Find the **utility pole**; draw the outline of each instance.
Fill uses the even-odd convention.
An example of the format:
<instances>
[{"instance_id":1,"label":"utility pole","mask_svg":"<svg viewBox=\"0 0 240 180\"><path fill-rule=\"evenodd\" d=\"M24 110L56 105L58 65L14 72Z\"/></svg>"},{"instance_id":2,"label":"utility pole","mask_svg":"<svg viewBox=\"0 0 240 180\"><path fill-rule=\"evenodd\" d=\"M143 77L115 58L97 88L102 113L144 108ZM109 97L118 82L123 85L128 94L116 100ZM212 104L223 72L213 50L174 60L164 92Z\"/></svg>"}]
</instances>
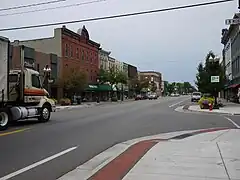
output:
<instances>
[{"instance_id":1,"label":"utility pole","mask_svg":"<svg viewBox=\"0 0 240 180\"><path fill-rule=\"evenodd\" d=\"M238 0L238 8L240 11L240 0Z\"/></svg>"}]
</instances>

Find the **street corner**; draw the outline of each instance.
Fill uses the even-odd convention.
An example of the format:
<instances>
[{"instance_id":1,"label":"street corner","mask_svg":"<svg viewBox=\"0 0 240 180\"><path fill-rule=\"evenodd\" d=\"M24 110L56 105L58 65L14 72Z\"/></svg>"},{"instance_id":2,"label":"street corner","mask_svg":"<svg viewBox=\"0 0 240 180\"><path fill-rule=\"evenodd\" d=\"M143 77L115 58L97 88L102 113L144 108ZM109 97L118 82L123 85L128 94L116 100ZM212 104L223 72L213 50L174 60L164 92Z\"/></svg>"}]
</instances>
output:
<instances>
[{"instance_id":1,"label":"street corner","mask_svg":"<svg viewBox=\"0 0 240 180\"><path fill-rule=\"evenodd\" d=\"M187 104L183 106L180 106L174 109L176 112L191 113L199 114L216 115L227 115L231 116L236 115L240 115L240 108L236 110L237 109L225 108L225 107L218 109L211 109L213 110L205 109L201 109L199 105L195 104Z\"/></svg>"},{"instance_id":2,"label":"street corner","mask_svg":"<svg viewBox=\"0 0 240 180\"><path fill-rule=\"evenodd\" d=\"M213 114L228 115L234 115L238 113L230 110L232 109L227 109L223 107L223 108L208 110L210 109L201 109L199 105L190 105L186 110L190 111L191 112L197 112L204 113Z\"/></svg>"},{"instance_id":3,"label":"street corner","mask_svg":"<svg viewBox=\"0 0 240 180\"><path fill-rule=\"evenodd\" d=\"M84 164L78 167L74 170L70 172L59 178L59 180L73 180L78 178L88 180L94 180L117 179L122 179L149 150L154 146L161 141L165 141L166 140L154 139L145 139L147 140L142 140L138 142L132 143L128 143L126 142L118 144L110 148L96 156Z\"/></svg>"},{"instance_id":4,"label":"street corner","mask_svg":"<svg viewBox=\"0 0 240 180\"><path fill-rule=\"evenodd\" d=\"M89 161L78 167L74 170L62 176L57 180L73 180L77 179L94 180L117 179L123 179L128 176L130 171L134 170L137 165L141 164L141 159L150 154L155 157L156 155L153 150L159 146L163 147L168 146L172 144L171 146L179 146L179 143L182 143L185 139L189 137L194 136L201 134L207 134L204 140L208 139L213 138L213 135L208 135L210 133L214 133L214 138L219 136L220 131L226 131L230 128L226 128L216 128L195 130L174 132L161 134L157 135L144 137L127 141L116 145L106 150L89 160ZM176 141L180 141L177 144ZM219 132L217 134L214 132Z\"/></svg>"}]
</instances>

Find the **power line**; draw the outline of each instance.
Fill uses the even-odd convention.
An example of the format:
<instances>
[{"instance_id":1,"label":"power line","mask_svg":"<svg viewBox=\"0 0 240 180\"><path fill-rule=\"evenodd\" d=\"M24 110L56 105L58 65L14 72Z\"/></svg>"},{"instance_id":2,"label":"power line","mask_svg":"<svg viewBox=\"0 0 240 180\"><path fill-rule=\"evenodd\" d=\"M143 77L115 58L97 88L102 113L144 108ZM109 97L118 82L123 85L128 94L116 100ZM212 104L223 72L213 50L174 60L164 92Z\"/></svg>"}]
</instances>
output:
<instances>
[{"instance_id":1,"label":"power line","mask_svg":"<svg viewBox=\"0 0 240 180\"><path fill-rule=\"evenodd\" d=\"M67 21L63 22L52 23L33 25L28 26L12 27L8 28L0 29L0 32L4 31L8 31L26 29L39 28L44 27L60 25L67 24L71 24L85 22L96 21L108 19L123 18L121 17L135 16L139 15L156 13L160 12L171 11L175 10L191 8L210 5L217 4L234 1L235 0L221 0L219 1L215 1L203 3L194 4L182 6L178 6L169 8L159 9L154 10L146 11L131 13L122 14L109 16L100 17L84 19L80 20Z\"/></svg>"},{"instance_id":2,"label":"power line","mask_svg":"<svg viewBox=\"0 0 240 180\"><path fill-rule=\"evenodd\" d=\"M11 10L20 9L29 7L33 7L42 5L51 4L62 2L66 1L68 0L52 0L54 1L50 1L37 3L25 5L17 6L5 8L1 8L0 11L4 11Z\"/></svg>"},{"instance_id":3,"label":"power line","mask_svg":"<svg viewBox=\"0 0 240 180\"><path fill-rule=\"evenodd\" d=\"M25 14L34 12L38 12L52 10L56 9L67 8L71 7L80 6L84 5L97 3L100 2L107 1L105 0L93 0L95 1L91 1L79 3L67 5L55 7L49 8L40 9L36 10L33 10L21 12L12 13L0 14L0 17L5 16L17 15L21 14Z\"/></svg>"}]
</instances>

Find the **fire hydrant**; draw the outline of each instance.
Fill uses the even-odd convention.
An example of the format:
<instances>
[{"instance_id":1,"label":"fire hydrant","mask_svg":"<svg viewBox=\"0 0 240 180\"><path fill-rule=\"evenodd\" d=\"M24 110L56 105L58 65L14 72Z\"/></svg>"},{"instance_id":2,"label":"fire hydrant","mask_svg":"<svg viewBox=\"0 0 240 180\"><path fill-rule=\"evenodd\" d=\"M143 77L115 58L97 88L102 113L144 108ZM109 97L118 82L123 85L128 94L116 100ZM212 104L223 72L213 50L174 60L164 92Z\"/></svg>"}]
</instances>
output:
<instances>
[{"instance_id":1,"label":"fire hydrant","mask_svg":"<svg viewBox=\"0 0 240 180\"><path fill-rule=\"evenodd\" d=\"M210 102L209 104L209 111L212 111L213 110L213 106Z\"/></svg>"}]
</instances>

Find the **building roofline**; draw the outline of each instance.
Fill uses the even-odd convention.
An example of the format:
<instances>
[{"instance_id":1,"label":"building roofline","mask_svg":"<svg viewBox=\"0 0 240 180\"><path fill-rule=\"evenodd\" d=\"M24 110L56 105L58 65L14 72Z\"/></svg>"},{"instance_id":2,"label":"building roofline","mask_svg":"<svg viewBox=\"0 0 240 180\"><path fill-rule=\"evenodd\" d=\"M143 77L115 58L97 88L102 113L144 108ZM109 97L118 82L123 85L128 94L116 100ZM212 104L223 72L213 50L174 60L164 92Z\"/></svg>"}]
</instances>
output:
<instances>
[{"instance_id":1,"label":"building roofline","mask_svg":"<svg viewBox=\"0 0 240 180\"><path fill-rule=\"evenodd\" d=\"M12 42L19 42L17 41L21 42L34 41L38 40L42 40L53 39L55 37L47 37L45 38L39 38L26 40L15 40Z\"/></svg>"},{"instance_id":2,"label":"building roofline","mask_svg":"<svg viewBox=\"0 0 240 180\"><path fill-rule=\"evenodd\" d=\"M65 27L67 26L63 26L61 29L64 31L66 31L76 37L83 38L81 35L67 28ZM99 48L100 48L101 45L99 45L101 44L94 41L89 38L88 41Z\"/></svg>"},{"instance_id":3,"label":"building roofline","mask_svg":"<svg viewBox=\"0 0 240 180\"><path fill-rule=\"evenodd\" d=\"M162 75L162 73L154 71L142 71L138 72L141 74L142 73L155 73L159 75Z\"/></svg>"},{"instance_id":4,"label":"building roofline","mask_svg":"<svg viewBox=\"0 0 240 180\"><path fill-rule=\"evenodd\" d=\"M99 48L99 50L109 55L111 54L111 51L107 51L101 48Z\"/></svg>"}]
</instances>

